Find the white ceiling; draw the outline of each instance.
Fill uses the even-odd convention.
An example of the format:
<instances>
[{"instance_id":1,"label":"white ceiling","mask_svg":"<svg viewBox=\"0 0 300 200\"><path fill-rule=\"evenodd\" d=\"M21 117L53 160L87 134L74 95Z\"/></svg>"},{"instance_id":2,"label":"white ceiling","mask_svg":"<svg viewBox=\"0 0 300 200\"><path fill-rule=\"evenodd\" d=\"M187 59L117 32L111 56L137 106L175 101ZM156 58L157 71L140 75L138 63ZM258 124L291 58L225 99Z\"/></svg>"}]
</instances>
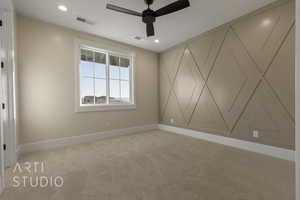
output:
<instances>
[{"instance_id":1,"label":"white ceiling","mask_svg":"<svg viewBox=\"0 0 300 200\"><path fill-rule=\"evenodd\" d=\"M11 0L1 0L0 3L0 9L11 10L13 8Z\"/></svg>"},{"instance_id":2,"label":"white ceiling","mask_svg":"<svg viewBox=\"0 0 300 200\"><path fill-rule=\"evenodd\" d=\"M158 18L155 24L155 29L156 35L153 37L145 38L145 25L139 17L119 13L105 9L107 0L13 0L15 8L19 14L39 19L51 23L60 25L101 36L118 41L151 50L159 52L208 30L252 11L274 1L275 0L190 0L191 7L169 15ZM109 2L130 9L138 11L143 11L146 7L143 0L109 0ZM176 0L155 0L151 8L157 9L170 3ZM83 24L75 20L76 16L81 16L95 23L94 25ZM57 9L57 4L66 4L69 10L65 14ZM141 36L146 39L140 41L134 40L134 36ZM157 37L160 41L159 45L153 42Z\"/></svg>"}]
</instances>

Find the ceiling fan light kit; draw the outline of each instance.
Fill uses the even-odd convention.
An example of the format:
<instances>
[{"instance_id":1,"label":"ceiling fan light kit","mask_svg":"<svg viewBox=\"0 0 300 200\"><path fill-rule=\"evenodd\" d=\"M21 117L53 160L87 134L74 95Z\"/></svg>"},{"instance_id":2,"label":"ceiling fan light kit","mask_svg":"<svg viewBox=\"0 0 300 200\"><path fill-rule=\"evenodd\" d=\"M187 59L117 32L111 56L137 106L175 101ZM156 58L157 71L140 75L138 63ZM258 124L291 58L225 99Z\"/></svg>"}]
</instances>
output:
<instances>
[{"instance_id":1,"label":"ceiling fan light kit","mask_svg":"<svg viewBox=\"0 0 300 200\"><path fill-rule=\"evenodd\" d=\"M156 18L162 16L181 10L190 6L189 0L178 0L166 6L161 8L156 11L153 11L150 7L153 3L154 0L144 0L145 2L148 6L148 8L141 13L131 10L124 8L111 4L107 4L106 8L115 11L140 17L142 17L142 21L146 24L146 27L147 37L153 36L155 35L154 26L155 25L153 25L156 20Z\"/></svg>"}]
</instances>

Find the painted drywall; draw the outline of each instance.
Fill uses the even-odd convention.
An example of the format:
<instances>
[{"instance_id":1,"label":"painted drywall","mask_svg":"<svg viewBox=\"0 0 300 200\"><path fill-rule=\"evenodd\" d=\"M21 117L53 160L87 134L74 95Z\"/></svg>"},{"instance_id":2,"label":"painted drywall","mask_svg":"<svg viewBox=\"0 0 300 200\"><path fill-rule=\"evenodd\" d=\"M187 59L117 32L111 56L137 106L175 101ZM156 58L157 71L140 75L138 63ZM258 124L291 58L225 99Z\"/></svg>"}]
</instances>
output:
<instances>
[{"instance_id":1,"label":"painted drywall","mask_svg":"<svg viewBox=\"0 0 300 200\"><path fill-rule=\"evenodd\" d=\"M40 21L25 17L19 16L17 18L18 82L19 86L18 94L19 100L19 143L22 144L46 140L92 133L108 130L124 128L149 124L156 124L158 121L158 55L155 53L102 38L90 35ZM90 41L102 45L127 50L135 53L135 89L137 109L133 110L98 112L75 113L75 93L74 95L75 87L75 71L74 40L77 38Z\"/></svg>"},{"instance_id":2,"label":"painted drywall","mask_svg":"<svg viewBox=\"0 0 300 200\"><path fill-rule=\"evenodd\" d=\"M295 36L295 1L279 1L201 35L174 47L160 54L160 117L161 123L239 139L289 149L295 149L295 103L294 84L295 64L294 60L295 54L294 46Z\"/></svg>"}]
</instances>

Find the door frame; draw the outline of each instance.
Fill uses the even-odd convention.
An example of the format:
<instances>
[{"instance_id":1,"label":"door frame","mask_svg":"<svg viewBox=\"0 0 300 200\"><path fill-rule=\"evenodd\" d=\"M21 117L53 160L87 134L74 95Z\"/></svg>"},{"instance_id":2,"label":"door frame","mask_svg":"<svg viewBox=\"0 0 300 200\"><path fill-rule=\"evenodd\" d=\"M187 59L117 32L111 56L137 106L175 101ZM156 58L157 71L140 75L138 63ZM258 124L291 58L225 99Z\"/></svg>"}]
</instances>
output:
<instances>
[{"instance_id":1,"label":"door frame","mask_svg":"<svg viewBox=\"0 0 300 200\"><path fill-rule=\"evenodd\" d=\"M0 87L1 91L0 95L0 130L0 195L5 187L5 177L4 171L5 167L14 165L18 159L17 150L16 120L16 73L16 68L15 37L15 13L12 4L10 0L6 0L8 7L2 6L0 3L0 18L2 22L2 26L0 28L1 41L0 46L0 58L3 63L3 69L1 66L0 73ZM4 141L6 145L6 150L4 154L3 145ZM2 102L5 106L5 109L2 109Z\"/></svg>"},{"instance_id":2,"label":"door frame","mask_svg":"<svg viewBox=\"0 0 300 200\"><path fill-rule=\"evenodd\" d=\"M16 163L17 159L17 147L16 124L16 70L15 53L16 55L15 48L15 15L13 10L6 10L4 14L6 22L6 41L7 39L6 48L6 65L5 70L7 78L6 83L7 84L6 91L7 98L6 100L7 124L3 127L5 128L3 133L4 141L7 147L5 152L4 163L6 167L12 166Z\"/></svg>"},{"instance_id":3,"label":"door frame","mask_svg":"<svg viewBox=\"0 0 300 200\"><path fill-rule=\"evenodd\" d=\"M295 130L296 138L296 200L300 200L300 134L300 84L300 4L299 0L296 0L296 51L296 56L295 77L296 75L295 81L296 79L295 93L296 101L295 99L296 105L295 104L296 111L296 120L295 118L296 126L296 132Z\"/></svg>"},{"instance_id":4,"label":"door frame","mask_svg":"<svg viewBox=\"0 0 300 200\"><path fill-rule=\"evenodd\" d=\"M4 163L4 151L2 147L3 145L3 122L2 124L3 114L2 109L0 109L0 148L1 146L0 151L0 194L1 194L4 188L4 181L5 179L4 174L5 176L4 171L5 166ZM2 70L0 67L0 101L2 101L1 91L2 89ZM0 62L4 61L3 60L2 56L0 56Z\"/></svg>"}]
</instances>

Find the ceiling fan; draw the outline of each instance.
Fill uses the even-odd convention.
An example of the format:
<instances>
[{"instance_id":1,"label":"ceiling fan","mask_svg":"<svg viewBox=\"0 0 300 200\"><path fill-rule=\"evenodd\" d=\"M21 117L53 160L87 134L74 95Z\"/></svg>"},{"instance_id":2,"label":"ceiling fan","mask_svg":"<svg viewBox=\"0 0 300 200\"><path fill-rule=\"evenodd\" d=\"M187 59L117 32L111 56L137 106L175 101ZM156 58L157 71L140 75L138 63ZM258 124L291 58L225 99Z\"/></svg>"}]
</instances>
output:
<instances>
[{"instance_id":1,"label":"ceiling fan","mask_svg":"<svg viewBox=\"0 0 300 200\"><path fill-rule=\"evenodd\" d=\"M155 11L154 12L151 8L150 10L150 5L152 5L154 0L144 0L145 2L148 6L148 8L141 13L114 5L112 4L107 4L106 7L108 9L136 16L142 17L142 21L146 24L147 37L153 36L155 35L154 31L154 27L153 23L156 21L156 17L158 17L172 13L181 10L190 6L189 0L178 0L166 6Z\"/></svg>"}]
</instances>

